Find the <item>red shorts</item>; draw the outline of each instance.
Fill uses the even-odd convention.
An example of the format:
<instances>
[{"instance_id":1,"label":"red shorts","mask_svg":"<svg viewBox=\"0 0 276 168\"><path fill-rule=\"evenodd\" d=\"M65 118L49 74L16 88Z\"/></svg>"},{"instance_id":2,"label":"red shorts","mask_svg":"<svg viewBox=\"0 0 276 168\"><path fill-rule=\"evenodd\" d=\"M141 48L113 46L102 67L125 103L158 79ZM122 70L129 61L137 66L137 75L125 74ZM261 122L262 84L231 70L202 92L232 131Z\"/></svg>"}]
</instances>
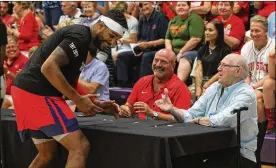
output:
<instances>
[{"instance_id":1,"label":"red shorts","mask_svg":"<svg viewBox=\"0 0 276 168\"><path fill-rule=\"evenodd\" d=\"M78 123L76 118L74 114L66 103L65 100L60 97L38 96L40 95L33 94L12 85L11 89L11 93L14 103L14 105L18 130L21 140L24 141L31 137L39 139L44 139L74 131L79 129Z\"/></svg>"}]
</instances>

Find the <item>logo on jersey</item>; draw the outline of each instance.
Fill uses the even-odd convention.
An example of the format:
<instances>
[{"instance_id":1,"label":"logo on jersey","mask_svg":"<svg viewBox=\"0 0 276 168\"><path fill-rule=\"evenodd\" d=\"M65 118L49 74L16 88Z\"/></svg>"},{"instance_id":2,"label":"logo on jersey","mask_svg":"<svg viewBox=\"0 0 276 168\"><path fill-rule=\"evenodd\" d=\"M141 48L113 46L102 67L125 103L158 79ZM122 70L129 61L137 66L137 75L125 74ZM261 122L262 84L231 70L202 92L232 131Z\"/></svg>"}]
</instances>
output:
<instances>
[{"instance_id":1,"label":"logo on jersey","mask_svg":"<svg viewBox=\"0 0 276 168\"><path fill-rule=\"evenodd\" d=\"M232 26L233 25L229 24L224 28L224 33L227 35L229 35L231 31Z\"/></svg>"},{"instance_id":2,"label":"logo on jersey","mask_svg":"<svg viewBox=\"0 0 276 168\"><path fill-rule=\"evenodd\" d=\"M79 70L82 71L83 71L84 67L85 67L85 63L83 61L82 64Z\"/></svg>"},{"instance_id":3,"label":"logo on jersey","mask_svg":"<svg viewBox=\"0 0 276 168\"><path fill-rule=\"evenodd\" d=\"M73 51L74 56L77 57L79 56L78 51L74 43L73 42L69 44L69 46Z\"/></svg>"},{"instance_id":4,"label":"logo on jersey","mask_svg":"<svg viewBox=\"0 0 276 168\"><path fill-rule=\"evenodd\" d=\"M171 27L169 28L172 35L176 36L176 34L177 36L179 32L185 32L186 30L186 25L177 26L171 25L173 26L169 26Z\"/></svg>"}]
</instances>

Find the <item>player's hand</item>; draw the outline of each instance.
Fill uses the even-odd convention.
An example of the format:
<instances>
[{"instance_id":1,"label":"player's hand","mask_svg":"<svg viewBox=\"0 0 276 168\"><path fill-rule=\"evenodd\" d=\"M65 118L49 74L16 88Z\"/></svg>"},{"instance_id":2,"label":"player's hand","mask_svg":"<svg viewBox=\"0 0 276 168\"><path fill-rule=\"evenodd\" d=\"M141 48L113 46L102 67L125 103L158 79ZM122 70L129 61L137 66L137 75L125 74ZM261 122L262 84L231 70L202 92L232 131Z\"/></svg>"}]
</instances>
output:
<instances>
[{"instance_id":1,"label":"player's hand","mask_svg":"<svg viewBox=\"0 0 276 168\"><path fill-rule=\"evenodd\" d=\"M80 99L76 102L75 103L78 109L86 115L88 115L95 116L96 114L96 113L104 111L103 110L103 109L99 107L92 102L90 98L95 97L95 95L90 94L86 94L88 95L80 96Z\"/></svg>"},{"instance_id":2,"label":"player's hand","mask_svg":"<svg viewBox=\"0 0 276 168\"><path fill-rule=\"evenodd\" d=\"M118 119L120 115L119 116L120 110L120 106L118 104L114 103L113 102L112 107L110 107L108 111L112 113L114 115L115 119Z\"/></svg>"},{"instance_id":3,"label":"player's hand","mask_svg":"<svg viewBox=\"0 0 276 168\"><path fill-rule=\"evenodd\" d=\"M94 103L101 108L106 112L109 112L113 114L116 119L120 118L119 117L119 113L120 109L119 110L119 105L114 102L116 101L112 100L104 101L94 100Z\"/></svg>"},{"instance_id":4,"label":"player's hand","mask_svg":"<svg viewBox=\"0 0 276 168\"><path fill-rule=\"evenodd\" d=\"M93 102L93 103L104 110L109 108L112 107L115 102L114 100L103 101L95 99Z\"/></svg>"}]
</instances>

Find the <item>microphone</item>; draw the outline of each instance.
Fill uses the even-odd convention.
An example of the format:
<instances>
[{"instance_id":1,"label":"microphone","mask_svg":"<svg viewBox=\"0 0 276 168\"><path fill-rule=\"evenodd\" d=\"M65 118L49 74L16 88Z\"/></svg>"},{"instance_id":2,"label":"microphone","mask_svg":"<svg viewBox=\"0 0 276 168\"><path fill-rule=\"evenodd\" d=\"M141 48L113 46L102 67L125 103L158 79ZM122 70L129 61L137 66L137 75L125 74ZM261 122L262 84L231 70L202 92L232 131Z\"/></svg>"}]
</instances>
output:
<instances>
[{"instance_id":1,"label":"microphone","mask_svg":"<svg viewBox=\"0 0 276 168\"><path fill-rule=\"evenodd\" d=\"M245 107L240 107L236 109L235 109L230 113L232 114L236 114L234 113L240 112L246 110L248 110L248 107L244 106Z\"/></svg>"}]
</instances>

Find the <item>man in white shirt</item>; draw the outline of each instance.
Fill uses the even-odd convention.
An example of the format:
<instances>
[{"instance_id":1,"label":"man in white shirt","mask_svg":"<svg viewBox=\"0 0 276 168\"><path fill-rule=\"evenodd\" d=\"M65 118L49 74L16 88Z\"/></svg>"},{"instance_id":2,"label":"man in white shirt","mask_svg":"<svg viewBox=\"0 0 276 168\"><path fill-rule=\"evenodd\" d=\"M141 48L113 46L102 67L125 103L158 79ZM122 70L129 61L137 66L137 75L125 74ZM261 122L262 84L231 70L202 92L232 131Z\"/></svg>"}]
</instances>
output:
<instances>
[{"instance_id":1,"label":"man in white shirt","mask_svg":"<svg viewBox=\"0 0 276 168\"><path fill-rule=\"evenodd\" d=\"M62 4L62 10L64 15L63 15L60 17L57 29L61 27L62 27L74 24L79 24L81 21L83 17L82 16L82 12L77 7L77 2L67 2L63 1Z\"/></svg>"},{"instance_id":2,"label":"man in white shirt","mask_svg":"<svg viewBox=\"0 0 276 168\"><path fill-rule=\"evenodd\" d=\"M62 4L62 10L64 15L60 16L59 20L58 25L54 25L55 30L57 30L63 27L75 24L80 24L84 18L84 14L83 16L79 8L77 8L77 2L67 2L63 1ZM50 27L46 25L44 30L42 31L44 36L43 37L45 40L49 36L55 32L50 28Z\"/></svg>"},{"instance_id":3,"label":"man in white shirt","mask_svg":"<svg viewBox=\"0 0 276 168\"><path fill-rule=\"evenodd\" d=\"M267 19L261 16L257 15L252 17L250 21L250 33L252 40L246 43L243 47L241 51L241 55L246 59L249 69L249 75L246 80L247 83L252 86L255 92L257 99L258 122L264 122L268 116L266 116L264 108L263 95L262 91L265 78L268 74L268 55L271 50L275 47L275 40L268 37L268 24Z\"/></svg>"}]
</instances>

